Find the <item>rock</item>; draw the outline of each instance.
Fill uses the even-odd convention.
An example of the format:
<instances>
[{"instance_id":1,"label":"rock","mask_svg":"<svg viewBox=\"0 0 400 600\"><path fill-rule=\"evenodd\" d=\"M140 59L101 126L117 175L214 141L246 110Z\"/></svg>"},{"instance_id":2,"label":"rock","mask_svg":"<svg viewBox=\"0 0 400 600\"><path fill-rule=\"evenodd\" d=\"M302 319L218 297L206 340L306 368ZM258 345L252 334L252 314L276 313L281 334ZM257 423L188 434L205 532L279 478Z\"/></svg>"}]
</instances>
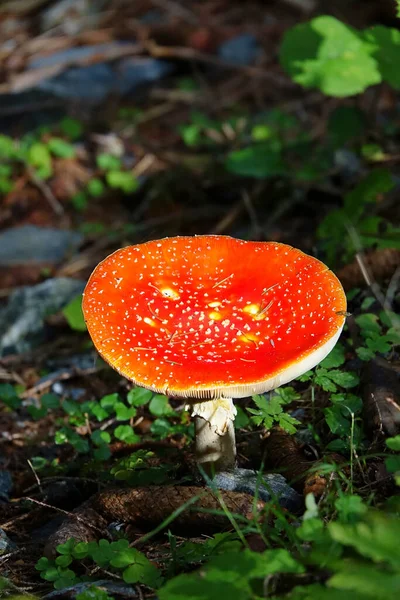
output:
<instances>
[{"instance_id":1,"label":"rock","mask_svg":"<svg viewBox=\"0 0 400 600\"><path fill-rule=\"evenodd\" d=\"M4 555L16 549L16 545L9 538L4 530L0 528L0 556Z\"/></svg>"},{"instance_id":2,"label":"rock","mask_svg":"<svg viewBox=\"0 0 400 600\"><path fill-rule=\"evenodd\" d=\"M86 593L85 597L98 598L104 598L108 593L107 597L113 596L112 597L124 599L127 598L138 598L138 593L134 588L124 583L108 580L100 580L96 581L80 583L58 590L53 591L43 597L43 600L58 600L76 598L78 594ZM101 595L97 590L101 590ZM92 595L90 592L93 590Z\"/></svg>"},{"instance_id":3,"label":"rock","mask_svg":"<svg viewBox=\"0 0 400 600\"><path fill-rule=\"evenodd\" d=\"M303 509L303 497L299 494L286 483L286 479L281 474L266 474L260 477L258 473L249 469L236 468L233 472L222 472L217 474L211 482L218 488L227 491L233 491L247 493L257 497L265 502L278 501L280 506L288 510L293 513L297 513Z\"/></svg>"},{"instance_id":4,"label":"rock","mask_svg":"<svg viewBox=\"0 0 400 600\"><path fill-rule=\"evenodd\" d=\"M249 33L245 33L234 37L226 41L220 45L217 52L219 57L224 60L231 63L243 66L247 66L253 64L260 53L261 49L255 36Z\"/></svg>"},{"instance_id":5,"label":"rock","mask_svg":"<svg viewBox=\"0 0 400 600\"><path fill-rule=\"evenodd\" d=\"M20 227L10 228L0 233L0 266L9 266L35 264L58 264L69 254L76 250L83 241L83 237L80 233L52 228L39 227L34 225L25 225Z\"/></svg>"},{"instance_id":6,"label":"rock","mask_svg":"<svg viewBox=\"0 0 400 600\"><path fill-rule=\"evenodd\" d=\"M82 100L95 104L101 103L111 94L128 94L140 86L159 80L174 70L174 66L171 62L145 57L132 57L122 58L113 62L107 62L107 56L111 56L115 48L123 47L126 42L115 42L108 44L100 44L88 47L76 47L31 61L30 69L53 67L65 62L65 70L53 77L39 80L34 87L37 89L65 99ZM106 57L104 61L93 64L69 67L71 62L87 61L102 54Z\"/></svg>"},{"instance_id":7,"label":"rock","mask_svg":"<svg viewBox=\"0 0 400 600\"><path fill-rule=\"evenodd\" d=\"M6 470L0 470L0 506L2 502L9 502L9 495L11 491L13 483L12 482L12 478L10 472Z\"/></svg>"},{"instance_id":8,"label":"rock","mask_svg":"<svg viewBox=\"0 0 400 600\"><path fill-rule=\"evenodd\" d=\"M12 353L20 353L29 351L45 338L45 319L51 314L57 313L76 296L82 293L85 285L83 281L66 278L53 278L34 286L18 288L10 295L7 305L0 309L0 356Z\"/></svg>"}]
</instances>

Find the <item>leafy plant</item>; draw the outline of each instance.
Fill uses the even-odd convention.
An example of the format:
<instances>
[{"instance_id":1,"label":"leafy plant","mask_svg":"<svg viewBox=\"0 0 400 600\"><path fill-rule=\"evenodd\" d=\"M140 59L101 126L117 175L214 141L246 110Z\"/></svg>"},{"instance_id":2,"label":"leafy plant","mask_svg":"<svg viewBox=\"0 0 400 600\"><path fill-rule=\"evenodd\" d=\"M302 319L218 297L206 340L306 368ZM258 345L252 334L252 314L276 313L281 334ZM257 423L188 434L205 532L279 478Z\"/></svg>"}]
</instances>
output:
<instances>
[{"instance_id":1,"label":"leafy plant","mask_svg":"<svg viewBox=\"0 0 400 600\"><path fill-rule=\"evenodd\" d=\"M70 568L74 562L90 559L101 568L111 569L117 573L121 572L122 579L129 584L140 582L152 588L158 588L163 580L159 570L148 560L146 556L137 549L129 547L129 542L124 539L112 542L102 539L97 542L84 542L76 543L72 538L65 543L57 546L58 556L53 560L43 557L36 563L36 567L43 579L53 582L55 589L61 589L81 581L90 581L89 577L83 577L78 575Z\"/></svg>"},{"instance_id":2,"label":"leafy plant","mask_svg":"<svg viewBox=\"0 0 400 600\"><path fill-rule=\"evenodd\" d=\"M62 312L71 328L76 331L86 331L86 326L82 310L82 296L78 295L69 302L64 308Z\"/></svg>"},{"instance_id":3,"label":"leafy plant","mask_svg":"<svg viewBox=\"0 0 400 600\"><path fill-rule=\"evenodd\" d=\"M284 406L301 397L295 392L294 388L290 387L278 388L268 399L264 396L260 395L256 395L252 397L257 409L248 408L247 411L253 416L249 419L257 426L261 425L267 429L271 429L274 424L278 425L289 433L296 433L296 426L300 424L298 420L288 414L284 410Z\"/></svg>"},{"instance_id":4,"label":"leafy plant","mask_svg":"<svg viewBox=\"0 0 400 600\"><path fill-rule=\"evenodd\" d=\"M321 223L317 230L317 234L323 245L329 264L334 264L339 255L345 260L349 260L357 249L354 240L354 233L357 238L358 244L365 248L374 245L379 248L391 247L400 249L400 229L378 216L368 215L368 211L374 208L383 195L391 190L394 185L393 177L387 169L377 168L372 171L351 191L345 196L342 208L330 212Z\"/></svg>"},{"instance_id":5,"label":"leafy plant","mask_svg":"<svg viewBox=\"0 0 400 600\"><path fill-rule=\"evenodd\" d=\"M361 93L371 86L385 81L395 89L400 89L400 77L396 66L400 45L400 35L398 31L384 26L378 26L360 32L330 15L321 15L308 22L297 25L286 32L280 50L280 60L282 65L295 82L305 87L319 89L328 96L343 97Z\"/></svg>"}]
</instances>

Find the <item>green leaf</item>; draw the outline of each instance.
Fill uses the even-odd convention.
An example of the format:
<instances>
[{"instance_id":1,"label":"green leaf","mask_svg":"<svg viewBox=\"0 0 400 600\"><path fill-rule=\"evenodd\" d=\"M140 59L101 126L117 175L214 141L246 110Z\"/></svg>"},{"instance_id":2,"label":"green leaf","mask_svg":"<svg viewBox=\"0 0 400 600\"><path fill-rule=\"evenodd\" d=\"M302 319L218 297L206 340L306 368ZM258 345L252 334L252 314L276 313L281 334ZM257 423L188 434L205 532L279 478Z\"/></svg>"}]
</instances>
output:
<instances>
[{"instance_id":1,"label":"green leaf","mask_svg":"<svg viewBox=\"0 0 400 600\"><path fill-rule=\"evenodd\" d=\"M322 368L318 368L315 374L314 381L316 385L320 385L324 391L331 392L337 392L337 387L330 378L330 374L328 370Z\"/></svg>"},{"instance_id":2,"label":"green leaf","mask_svg":"<svg viewBox=\"0 0 400 600\"><path fill-rule=\"evenodd\" d=\"M331 369L328 373L328 377L336 384L341 387L348 389L357 386L359 383L359 379L358 375L350 371L342 371L335 369Z\"/></svg>"},{"instance_id":3,"label":"green leaf","mask_svg":"<svg viewBox=\"0 0 400 600\"><path fill-rule=\"evenodd\" d=\"M369 161L374 162L381 162L387 159L387 156L383 150L382 147L377 144L364 144L361 148L361 153L362 157Z\"/></svg>"},{"instance_id":4,"label":"green leaf","mask_svg":"<svg viewBox=\"0 0 400 600\"><path fill-rule=\"evenodd\" d=\"M400 471L400 456L396 455L397 456L389 456L385 461L385 465L388 472L393 473Z\"/></svg>"},{"instance_id":5,"label":"green leaf","mask_svg":"<svg viewBox=\"0 0 400 600\"><path fill-rule=\"evenodd\" d=\"M108 185L112 188L119 189L128 194L133 192L137 190L139 186L138 181L133 173L127 171L111 170L106 173L106 180Z\"/></svg>"},{"instance_id":6,"label":"green leaf","mask_svg":"<svg viewBox=\"0 0 400 600\"><path fill-rule=\"evenodd\" d=\"M324 413L326 422L330 429L333 434L338 435L342 437L347 436L350 432L350 422L346 415L344 416L340 406L332 406L324 409Z\"/></svg>"},{"instance_id":7,"label":"green leaf","mask_svg":"<svg viewBox=\"0 0 400 600\"><path fill-rule=\"evenodd\" d=\"M287 433L292 434L296 433L297 429L297 426L301 424L302 423L295 418L285 413L282 413L279 417L278 422L280 427L286 431Z\"/></svg>"},{"instance_id":8,"label":"green leaf","mask_svg":"<svg viewBox=\"0 0 400 600\"><path fill-rule=\"evenodd\" d=\"M149 390L140 387L136 387L128 392L127 396L127 400L130 405L138 407L142 406L148 403L152 397L153 393Z\"/></svg>"},{"instance_id":9,"label":"green leaf","mask_svg":"<svg viewBox=\"0 0 400 600\"><path fill-rule=\"evenodd\" d=\"M202 137L202 128L197 125L192 123L193 124L182 125L178 128L184 142L188 147L194 147L200 144Z\"/></svg>"},{"instance_id":10,"label":"green leaf","mask_svg":"<svg viewBox=\"0 0 400 600\"><path fill-rule=\"evenodd\" d=\"M99 429L97 430L96 430L91 434L91 438L94 444L98 446L102 446L103 445L111 442L111 438L110 434L106 431L103 431Z\"/></svg>"},{"instance_id":11,"label":"green leaf","mask_svg":"<svg viewBox=\"0 0 400 600\"><path fill-rule=\"evenodd\" d=\"M337 522L332 522L327 526L332 539L344 545L352 547L363 556L371 559L377 562L385 562L395 568L400 569L400 555L398 551L398 541L400 538L400 521L397 517L383 513L371 511L364 520L353 524L344 524Z\"/></svg>"},{"instance_id":12,"label":"green leaf","mask_svg":"<svg viewBox=\"0 0 400 600\"><path fill-rule=\"evenodd\" d=\"M381 75L383 79L396 90L400 90L400 73L398 68L398 64L400 52L400 31L396 29L386 27L382 25L378 25L365 31L365 38L372 48L372 54L378 64Z\"/></svg>"},{"instance_id":13,"label":"green leaf","mask_svg":"<svg viewBox=\"0 0 400 600\"><path fill-rule=\"evenodd\" d=\"M20 407L22 403L22 401L18 396L16 392L14 387L9 383L0 383L0 402L3 402L5 405L14 410Z\"/></svg>"},{"instance_id":14,"label":"green leaf","mask_svg":"<svg viewBox=\"0 0 400 600\"><path fill-rule=\"evenodd\" d=\"M376 335L381 335L381 326L378 321L378 315L371 313L366 313L355 317L355 321L360 328L362 334L364 338L370 337Z\"/></svg>"},{"instance_id":15,"label":"green leaf","mask_svg":"<svg viewBox=\"0 0 400 600\"><path fill-rule=\"evenodd\" d=\"M343 596L344 591L349 592L345 595L352 599L354 591L365 595L364 597L374 600L397 600L400 587L399 584L399 575L388 572L386 570L377 568L360 561L346 559L340 566L340 571L335 574L328 580L327 585L340 590Z\"/></svg>"},{"instance_id":16,"label":"green leaf","mask_svg":"<svg viewBox=\"0 0 400 600\"><path fill-rule=\"evenodd\" d=\"M61 138L53 137L48 141L47 145L51 153L56 156L62 158L71 158L75 156L75 150L73 145L66 141Z\"/></svg>"},{"instance_id":17,"label":"green leaf","mask_svg":"<svg viewBox=\"0 0 400 600\"><path fill-rule=\"evenodd\" d=\"M371 56L372 50L371 45L364 40L361 34L351 27L331 16L324 15L315 18L309 22L297 25L286 32L280 50L280 60L283 67L296 83L308 88L317 88L328 95L338 97L346 97L363 92L368 87L378 83L382 80L377 61Z\"/></svg>"},{"instance_id":18,"label":"green leaf","mask_svg":"<svg viewBox=\"0 0 400 600\"><path fill-rule=\"evenodd\" d=\"M228 582L219 581L210 583L208 580L199 577L197 573L195 574L185 574L175 577L159 590L158 595L159 600L220 600L224 598L229 598L229 600L249 600L250 597L247 591Z\"/></svg>"},{"instance_id":19,"label":"green leaf","mask_svg":"<svg viewBox=\"0 0 400 600\"><path fill-rule=\"evenodd\" d=\"M35 168L37 176L41 179L48 179L52 174L52 162L51 155L48 148L45 144L40 142L36 142L29 148L28 155L28 162Z\"/></svg>"},{"instance_id":20,"label":"green leaf","mask_svg":"<svg viewBox=\"0 0 400 600\"><path fill-rule=\"evenodd\" d=\"M120 402L117 402L114 406L114 408L116 415L117 420L123 421L125 420L129 420L136 415L137 411L136 407L127 407L124 403Z\"/></svg>"},{"instance_id":21,"label":"green leaf","mask_svg":"<svg viewBox=\"0 0 400 600\"><path fill-rule=\"evenodd\" d=\"M120 403L120 398L118 394L116 393L112 393L114 394L108 394L105 396L101 398L100 403L101 407L107 410L108 414L111 414L114 410L115 406L119 403Z\"/></svg>"},{"instance_id":22,"label":"green leaf","mask_svg":"<svg viewBox=\"0 0 400 600\"><path fill-rule=\"evenodd\" d=\"M120 425L114 430L114 434L116 438L129 444L136 443L140 441L140 437L136 434L134 432L133 428L129 425Z\"/></svg>"},{"instance_id":23,"label":"green leaf","mask_svg":"<svg viewBox=\"0 0 400 600\"><path fill-rule=\"evenodd\" d=\"M100 153L96 158L96 162L98 167L103 170L107 171L112 170L117 170L121 168L121 160L117 157L111 154L105 153Z\"/></svg>"},{"instance_id":24,"label":"green leaf","mask_svg":"<svg viewBox=\"0 0 400 600\"><path fill-rule=\"evenodd\" d=\"M64 308L62 312L68 323L71 328L76 331L86 331L86 326L83 314L82 307L82 295L80 294L72 299Z\"/></svg>"},{"instance_id":25,"label":"green leaf","mask_svg":"<svg viewBox=\"0 0 400 600\"><path fill-rule=\"evenodd\" d=\"M168 398L165 395L157 394L152 397L149 405L149 409L151 414L157 417L168 416L174 415L175 413L171 406L170 406Z\"/></svg>"},{"instance_id":26,"label":"green leaf","mask_svg":"<svg viewBox=\"0 0 400 600\"><path fill-rule=\"evenodd\" d=\"M0 134L0 157L6 159L10 159L14 157L16 150L14 139L10 137L2 134Z\"/></svg>"},{"instance_id":27,"label":"green leaf","mask_svg":"<svg viewBox=\"0 0 400 600\"><path fill-rule=\"evenodd\" d=\"M60 400L58 396L56 394L52 393L47 393L42 395L40 400L43 407L47 409L56 409L60 407Z\"/></svg>"},{"instance_id":28,"label":"green leaf","mask_svg":"<svg viewBox=\"0 0 400 600\"><path fill-rule=\"evenodd\" d=\"M71 564L73 560L73 558L69 555L64 555L57 557L55 560L56 565L61 567L65 568Z\"/></svg>"},{"instance_id":29,"label":"green leaf","mask_svg":"<svg viewBox=\"0 0 400 600\"><path fill-rule=\"evenodd\" d=\"M159 571L147 558L144 554L137 550L132 548L129 548L120 552L116 558L111 561L110 565L117 567L124 567L125 565L129 565L123 572L123 578L126 583L135 583L140 582L152 588L158 588L162 582L162 578Z\"/></svg>"},{"instance_id":30,"label":"green leaf","mask_svg":"<svg viewBox=\"0 0 400 600\"><path fill-rule=\"evenodd\" d=\"M284 174L287 170L283 162L281 151L281 144L276 141L268 143L259 143L240 150L235 150L228 155L225 162L225 166L228 171L237 175L257 178L261 179Z\"/></svg>"},{"instance_id":31,"label":"green leaf","mask_svg":"<svg viewBox=\"0 0 400 600\"><path fill-rule=\"evenodd\" d=\"M358 495L346 494L342 494L335 502L335 508L338 510L340 521L350 523L357 520L362 516L366 514L368 508L363 502L362 498Z\"/></svg>"},{"instance_id":32,"label":"green leaf","mask_svg":"<svg viewBox=\"0 0 400 600\"><path fill-rule=\"evenodd\" d=\"M355 189L350 192L345 196L344 205L344 210L347 217L355 225L367 205L376 203L386 193L393 189L394 185L394 180L392 174L388 169L381 168L377 168L372 171L357 185Z\"/></svg>"},{"instance_id":33,"label":"green leaf","mask_svg":"<svg viewBox=\"0 0 400 600\"><path fill-rule=\"evenodd\" d=\"M70 201L75 209L78 211L85 211L88 206L88 199L86 193L82 191L80 191L70 197Z\"/></svg>"},{"instance_id":34,"label":"green leaf","mask_svg":"<svg viewBox=\"0 0 400 600\"><path fill-rule=\"evenodd\" d=\"M82 136L83 128L81 123L75 119L69 117L65 117L60 123L60 127L64 134L73 140L77 139Z\"/></svg>"},{"instance_id":35,"label":"green leaf","mask_svg":"<svg viewBox=\"0 0 400 600\"><path fill-rule=\"evenodd\" d=\"M356 349L356 352L359 358L364 361L369 361L370 359L374 357L375 353L371 350L367 348L362 347Z\"/></svg>"},{"instance_id":36,"label":"green leaf","mask_svg":"<svg viewBox=\"0 0 400 600\"><path fill-rule=\"evenodd\" d=\"M332 368L341 366L345 361L345 354L344 347L338 343L328 355L320 364L320 366L326 369L330 369Z\"/></svg>"},{"instance_id":37,"label":"green leaf","mask_svg":"<svg viewBox=\"0 0 400 600\"><path fill-rule=\"evenodd\" d=\"M392 450L400 452L400 435L397 435L397 436L390 438L387 439L386 442L387 447Z\"/></svg>"},{"instance_id":38,"label":"green leaf","mask_svg":"<svg viewBox=\"0 0 400 600\"><path fill-rule=\"evenodd\" d=\"M87 187L87 191L90 195L94 197L98 197L102 195L105 191L105 187L101 179L97 178L93 178L88 182Z\"/></svg>"}]
</instances>

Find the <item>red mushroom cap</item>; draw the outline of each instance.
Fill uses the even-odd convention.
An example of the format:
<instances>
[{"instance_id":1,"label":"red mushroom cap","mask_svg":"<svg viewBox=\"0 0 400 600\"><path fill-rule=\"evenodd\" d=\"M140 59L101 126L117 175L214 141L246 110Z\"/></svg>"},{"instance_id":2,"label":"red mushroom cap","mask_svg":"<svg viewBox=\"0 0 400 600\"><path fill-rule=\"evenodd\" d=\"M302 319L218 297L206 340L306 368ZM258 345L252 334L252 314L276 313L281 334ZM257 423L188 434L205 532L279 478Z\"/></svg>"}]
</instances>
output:
<instances>
[{"instance_id":1,"label":"red mushroom cap","mask_svg":"<svg viewBox=\"0 0 400 600\"><path fill-rule=\"evenodd\" d=\"M103 358L121 374L141 386L173 396L189 398L243 397L272 389L290 381L319 363L335 345L345 321L346 298L339 280L323 263L288 245L272 242L244 241L224 236L206 236L172 237L123 248L115 252L98 265L92 274L84 292L83 309L89 332L97 349Z\"/></svg>"}]
</instances>

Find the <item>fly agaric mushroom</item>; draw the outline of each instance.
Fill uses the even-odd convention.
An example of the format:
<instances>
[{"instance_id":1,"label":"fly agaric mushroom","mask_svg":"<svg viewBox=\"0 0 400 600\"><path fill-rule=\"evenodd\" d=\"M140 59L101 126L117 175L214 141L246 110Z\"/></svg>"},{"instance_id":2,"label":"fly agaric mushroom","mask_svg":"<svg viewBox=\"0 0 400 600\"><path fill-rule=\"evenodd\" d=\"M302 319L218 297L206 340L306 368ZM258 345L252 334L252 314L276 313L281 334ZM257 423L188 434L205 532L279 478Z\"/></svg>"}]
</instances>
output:
<instances>
[{"instance_id":1,"label":"fly agaric mushroom","mask_svg":"<svg viewBox=\"0 0 400 600\"><path fill-rule=\"evenodd\" d=\"M197 461L220 470L233 468L236 454L233 422L236 412L232 399L263 393L289 382L315 366L332 350L338 339L345 321L346 298L339 280L322 262L282 243L244 241L225 236L172 237L123 248L110 255L98 265L90 277L84 293L83 309L89 333L100 355L123 376L152 391L188 399L195 417Z\"/></svg>"}]
</instances>

